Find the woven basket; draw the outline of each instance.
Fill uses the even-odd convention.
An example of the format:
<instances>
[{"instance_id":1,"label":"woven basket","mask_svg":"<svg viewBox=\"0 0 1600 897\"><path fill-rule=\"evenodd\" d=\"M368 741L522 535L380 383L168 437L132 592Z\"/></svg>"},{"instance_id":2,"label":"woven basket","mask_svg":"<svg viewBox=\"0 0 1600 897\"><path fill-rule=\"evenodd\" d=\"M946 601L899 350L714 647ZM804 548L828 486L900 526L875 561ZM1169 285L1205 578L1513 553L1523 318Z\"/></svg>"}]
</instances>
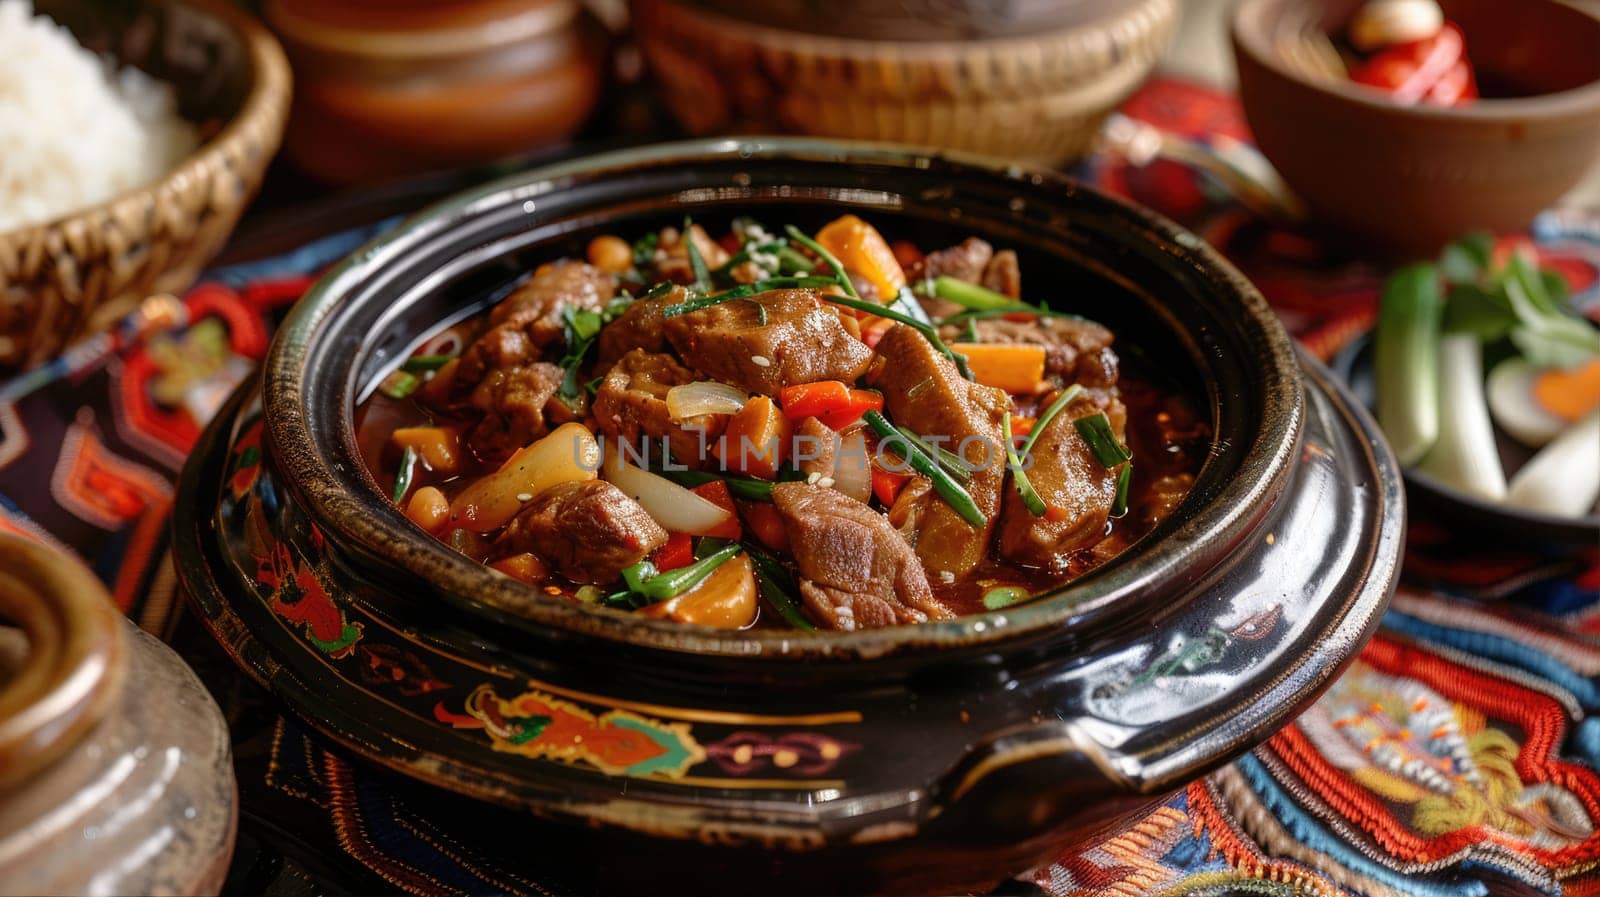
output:
<instances>
[{"instance_id":1,"label":"woven basket","mask_svg":"<svg viewBox=\"0 0 1600 897\"><path fill-rule=\"evenodd\" d=\"M1087 21L1042 28L1030 34L959 40L888 40L829 36L735 18L687 0L634 0L632 9L641 46L674 116L691 133L742 132L793 132L961 150L1049 166L1084 156L1105 117L1146 78L1169 41L1176 19L1176 0L1138 0L1106 5L1107 13Z\"/></svg>"},{"instance_id":2,"label":"woven basket","mask_svg":"<svg viewBox=\"0 0 1600 897\"><path fill-rule=\"evenodd\" d=\"M0 232L0 370L35 364L58 353L70 341L113 324L151 293L178 292L190 286L209 259L222 247L258 186L282 136L290 94L290 69L274 37L242 11L222 0L178 0L115 4L40 0L35 7L70 28L84 45L137 66L174 85L183 117L217 132L161 180L52 222Z\"/></svg>"}]
</instances>

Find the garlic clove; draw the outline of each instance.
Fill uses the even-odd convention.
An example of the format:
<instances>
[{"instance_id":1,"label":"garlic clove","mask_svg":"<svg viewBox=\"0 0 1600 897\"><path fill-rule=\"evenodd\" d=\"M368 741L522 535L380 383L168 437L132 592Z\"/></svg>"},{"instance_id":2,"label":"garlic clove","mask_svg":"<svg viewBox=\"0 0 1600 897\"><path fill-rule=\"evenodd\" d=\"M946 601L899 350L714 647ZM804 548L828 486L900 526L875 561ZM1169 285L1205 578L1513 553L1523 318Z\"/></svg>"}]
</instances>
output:
<instances>
[{"instance_id":1,"label":"garlic clove","mask_svg":"<svg viewBox=\"0 0 1600 897\"><path fill-rule=\"evenodd\" d=\"M1370 52L1384 47L1427 39L1437 34L1444 24L1443 12L1434 0L1370 0L1358 9L1348 28L1349 39L1354 47L1361 52Z\"/></svg>"}]
</instances>

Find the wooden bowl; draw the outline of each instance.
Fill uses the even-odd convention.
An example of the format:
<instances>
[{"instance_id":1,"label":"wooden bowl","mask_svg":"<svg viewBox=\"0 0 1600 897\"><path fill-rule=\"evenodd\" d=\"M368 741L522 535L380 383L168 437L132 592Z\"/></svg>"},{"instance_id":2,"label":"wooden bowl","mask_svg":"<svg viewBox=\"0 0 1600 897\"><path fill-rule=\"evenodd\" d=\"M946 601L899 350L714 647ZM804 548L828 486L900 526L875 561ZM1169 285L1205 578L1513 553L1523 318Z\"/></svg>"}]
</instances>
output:
<instances>
[{"instance_id":1,"label":"wooden bowl","mask_svg":"<svg viewBox=\"0 0 1600 897\"><path fill-rule=\"evenodd\" d=\"M281 138L289 100L290 73L283 53L269 33L235 5L219 0L162 0L110 5L89 0L37 0L36 9L69 28L84 46L120 59L174 85L181 115L215 134L159 181L139 187L101 204L46 222L0 232L0 369L35 364L54 355L73 339L113 324L149 294L185 290L226 240L258 186Z\"/></svg>"},{"instance_id":2,"label":"wooden bowl","mask_svg":"<svg viewBox=\"0 0 1600 897\"><path fill-rule=\"evenodd\" d=\"M807 16L796 15L795 4L633 0L637 36L670 110L689 133L784 132L909 144L973 152L1030 163L1055 165L1085 155L1105 116L1144 80L1168 43L1177 16L1174 0L1102 0L1069 4L1018 3L1014 17L954 16L943 2L919 17L918 4L825 2L805 5ZM799 30L808 23L825 25L829 32Z\"/></svg>"},{"instance_id":3,"label":"wooden bowl","mask_svg":"<svg viewBox=\"0 0 1600 897\"><path fill-rule=\"evenodd\" d=\"M0 894L215 894L222 884L234 843L237 804L228 730L220 711L196 677L171 649L131 625L92 572L63 554L14 535L0 534Z\"/></svg>"},{"instance_id":4,"label":"wooden bowl","mask_svg":"<svg viewBox=\"0 0 1600 897\"><path fill-rule=\"evenodd\" d=\"M1533 96L1481 100L1462 107L1403 106L1353 82L1318 82L1293 69L1274 51L1272 37L1282 21L1305 4L1316 4L1323 28L1336 32L1359 4L1358 0L1242 0L1233 13L1232 38L1244 111L1260 148L1322 224L1395 256L1430 254L1454 237L1475 229L1519 230L1576 184L1600 158L1600 4L1583 6L1558 0L1440 0L1446 17L1460 24L1478 74L1520 85Z\"/></svg>"}]
</instances>

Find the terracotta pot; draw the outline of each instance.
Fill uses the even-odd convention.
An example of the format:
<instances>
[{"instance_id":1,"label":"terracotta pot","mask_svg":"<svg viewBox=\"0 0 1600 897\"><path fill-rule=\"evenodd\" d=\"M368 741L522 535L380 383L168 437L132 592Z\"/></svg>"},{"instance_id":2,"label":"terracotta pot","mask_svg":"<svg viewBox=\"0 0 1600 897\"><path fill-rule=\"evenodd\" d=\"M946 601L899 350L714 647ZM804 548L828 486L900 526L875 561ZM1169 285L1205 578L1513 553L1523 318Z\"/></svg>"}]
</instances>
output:
<instances>
[{"instance_id":1,"label":"terracotta pot","mask_svg":"<svg viewBox=\"0 0 1600 897\"><path fill-rule=\"evenodd\" d=\"M0 678L0 894L215 894L220 888L233 850L237 808L228 731L219 709L194 675L168 647L134 627L118 611L100 582L74 560L19 537L0 533L0 615L17 628L0 627L0 654L11 674Z\"/></svg>"},{"instance_id":2,"label":"terracotta pot","mask_svg":"<svg viewBox=\"0 0 1600 897\"><path fill-rule=\"evenodd\" d=\"M1189 232L1058 176L866 147L797 140L721 140L622 151L540 169L449 199L354 255L316 285L280 330L259 384L245 387L203 437L181 479L176 525L180 578L197 611L242 667L323 732L360 754L429 783L594 830L592 841L631 859L600 866L609 887L642 886L667 862L683 891L959 891L1026 868L1063 842L1089 839L1261 741L1315 698L1370 634L1394 584L1403 519L1396 469L1373 425L1316 367L1302 367L1271 310L1244 278ZM849 633L712 630L562 602L472 562L408 523L359 460L351 402L404 357L419 334L483 304L536 263L580 250L595 233L635 234L692 215L715 230L737 213L814 228L846 208L863 214L889 234L935 248L973 233L1018 250L1026 277L1119 333L1118 350L1145 355L1211 413L1217 440L1188 500L1149 537L1095 572L1029 604L952 621Z\"/></svg>"},{"instance_id":3,"label":"terracotta pot","mask_svg":"<svg viewBox=\"0 0 1600 897\"><path fill-rule=\"evenodd\" d=\"M1085 155L1106 116L1145 79L1168 43L1176 17L1175 0L1103 0L1052 7L1025 2L999 5L1017 7L1011 16L948 14L918 16L919 9L884 3L759 4L699 3L688 0L633 0L637 36L670 111L693 134L785 132L881 141L983 153L1008 159L1055 165Z\"/></svg>"},{"instance_id":4,"label":"terracotta pot","mask_svg":"<svg viewBox=\"0 0 1600 897\"><path fill-rule=\"evenodd\" d=\"M298 166L320 179L336 183L372 183L411 174L488 162L565 141L585 123L597 104L604 79L605 42L600 30L576 0L499 0L405 5L269 0L264 15L284 41L296 74L295 97L285 149Z\"/></svg>"},{"instance_id":5,"label":"terracotta pot","mask_svg":"<svg viewBox=\"0 0 1600 897\"><path fill-rule=\"evenodd\" d=\"M1346 81L1317 82L1286 65L1273 48L1272 36L1290 11L1310 3L1319 7L1324 28L1337 31L1359 4L1356 0L1241 0L1232 16L1232 37L1242 103L1256 141L1293 191L1306 201L1321 224L1396 256L1429 255L1453 238L1476 229L1517 231L1571 188L1600 160L1600 7L1553 0L1440 0L1447 18L1460 23L1479 74L1515 83L1535 95L1509 99L1484 99L1456 108L1397 105L1380 93Z\"/></svg>"}]
</instances>

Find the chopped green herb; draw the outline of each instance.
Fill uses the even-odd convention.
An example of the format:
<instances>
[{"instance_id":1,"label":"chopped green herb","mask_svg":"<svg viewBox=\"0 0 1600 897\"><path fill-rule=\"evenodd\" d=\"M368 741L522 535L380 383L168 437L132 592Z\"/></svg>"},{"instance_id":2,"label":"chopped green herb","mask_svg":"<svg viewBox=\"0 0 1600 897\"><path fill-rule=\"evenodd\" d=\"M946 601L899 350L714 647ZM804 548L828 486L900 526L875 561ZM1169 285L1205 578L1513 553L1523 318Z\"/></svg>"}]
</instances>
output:
<instances>
[{"instance_id":1,"label":"chopped green herb","mask_svg":"<svg viewBox=\"0 0 1600 897\"><path fill-rule=\"evenodd\" d=\"M775 277L740 286L714 295L695 297L683 302L668 306L662 310L662 317L675 317L737 299L744 299L772 289L817 289L833 285L835 280L825 277Z\"/></svg>"},{"instance_id":2,"label":"chopped green herb","mask_svg":"<svg viewBox=\"0 0 1600 897\"><path fill-rule=\"evenodd\" d=\"M1116 437L1106 414L1101 412L1078 419L1074 423L1080 435L1089 445L1096 458L1105 468L1110 469L1129 460L1132 456Z\"/></svg>"},{"instance_id":3,"label":"chopped green herb","mask_svg":"<svg viewBox=\"0 0 1600 897\"><path fill-rule=\"evenodd\" d=\"M953 477L964 485L971 480L972 468L961 456L956 453L935 445L926 438L903 427L897 427L898 432L926 454L933 458Z\"/></svg>"},{"instance_id":4,"label":"chopped green herb","mask_svg":"<svg viewBox=\"0 0 1600 897\"><path fill-rule=\"evenodd\" d=\"M999 610L1026 601L1031 598L1031 594L1027 588L1021 586L1012 585L995 587L986 591L982 597L982 602L985 608L992 610Z\"/></svg>"},{"instance_id":5,"label":"chopped green herb","mask_svg":"<svg viewBox=\"0 0 1600 897\"><path fill-rule=\"evenodd\" d=\"M970 321L999 318L1014 314L1024 314L1036 317L1045 317L1069 319L1083 321L1089 320L1075 314L1056 311L1043 307L1019 303L1015 303L1002 308L963 311L941 319L939 325L961 324Z\"/></svg>"},{"instance_id":6,"label":"chopped green herb","mask_svg":"<svg viewBox=\"0 0 1600 897\"><path fill-rule=\"evenodd\" d=\"M815 270L815 262L786 245L777 251L780 274L799 274Z\"/></svg>"},{"instance_id":7,"label":"chopped green herb","mask_svg":"<svg viewBox=\"0 0 1600 897\"><path fill-rule=\"evenodd\" d=\"M653 264L656 250L659 244L659 232L652 231L646 234L633 244L632 258L635 270L642 273L645 269Z\"/></svg>"},{"instance_id":8,"label":"chopped green herb","mask_svg":"<svg viewBox=\"0 0 1600 897\"><path fill-rule=\"evenodd\" d=\"M881 439L899 439L905 447L904 455L909 465L919 473L929 478L940 497L966 521L977 528L987 525L987 518L977 506L969 493L934 461L877 411L869 410L862 417Z\"/></svg>"},{"instance_id":9,"label":"chopped green herb","mask_svg":"<svg viewBox=\"0 0 1600 897\"><path fill-rule=\"evenodd\" d=\"M862 300L830 295L824 298L827 302L878 315L915 328L926 338L935 349L954 363L963 377L970 381L974 379L965 357L953 351L943 341L934 328L890 307Z\"/></svg>"},{"instance_id":10,"label":"chopped green herb","mask_svg":"<svg viewBox=\"0 0 1600 897\"><path fill-rule=\"evenodd\" d=\"M422 355L409 358L401 364L401 370L412 373L416 373L437 370L455 358L455 356L439 355Z\"/></svg>"},{"instance_id":11,"label":"chopped green herb","mask_svg":"<svg viewBox=\"0 0 1600 897\"><path fill-rule=\"evenodd\" d=\"M731 493L736 497L757 501L770 501L774 483L756 479L692 470L674 470L656 469L655 473L681 485L691 488L705 483L719 480L727 484Z\"/></svg>"},{"instance_id":12,"label":"chopped green herb","mask_svg":"<svg viewBox=\"0 0 1600 897\"><path fill-rule=\"evenodd\" d=\"M711 289L711 277L705 261L693 237L692 226L692 219L685 217L682 237L685 242L687 254L694 277L693 287L697 292L706 293Z\"/></svg>"},{"instance_id":13,"label":"chopped green herb","mask_svg":"<svg viewBox=\"0 0 1600 897\"><path fill-rule=\"evenodd\" d=\"M817 254L832 271L837 282L847 295L859 301L860 297L842 264L834 255L794 225L788 225L785 232L794 240Z\"/></svg>"},{"instance_id":14,"label":"chopped green herb","mask_svg":"<svg viewBox=\"0 0 1600 897\"><path fill-rule=\"evenodd\" d=\"M1010 413L1006 411L1002 418L1002 431L1008 466L1012 473L1014 482L1028 511L1035 517L1043 517L1049 509L1033 487L1027 475L1022 461L1015 449Z\"/></svg>"},{"instance_id":15,"label":"chopped green herb","mask_svg":"<svg viewBox=\"0 0 1600 897\"><path fill-rule=\"evenodd\" d=\"M743 549L752 560L761 594L768 604L793 628L804 631L812 631L816 629L815 625L803 615L795 598L796 589L791 576L777 559L752 545L746 544Z\"/></svg>"},{"instance_id":16,"label":"chopped green herb","mask_svg":"<svg viewBox=\"0 0 1600 897\"><path fill-rule=\"evenodd\" d=\"M1118 519L1126 515L1128 510L1129 491L1131 482L1131 472L1133 466L1130 462L1124 464L1118 476L1114 501L1110 513L1111 518Z\"/></svg>"},{"instance_id":17,"label":"chopped green herb","mask_svg":"<svg viewBox=\"0 0 1600 897\"><path fill-rule=\"evenodd\" d=\"M395 399L405 399L415 392L422 385L422 381L414 375L403 370L396 370L383 379L379 387L381 393Z\"/></svg>"},{"instance_id":18,"label":"chopped green herb","mask_svg":"<svg viewBox=\"0 0 1600 897\"><path fill-rule=\"evenodd\" d=\"M1017 303L1013 298L981 286L945 275L941 275L934 278L932 286L933 295L969 309L980 310L992 310L1006 308Z\"/></svg>"},{"instance_id":19,"label":"chopped green herb","mask_svg":"<svg viewBox=\"0 0 1600 897\"><path fill-rule=\"evenodd\" d=\"M391 492L392 499L395 504L400 504L411 487L417 455L413 447L407 445L403 450Z\"/></svg>"},{"instance_id":20,"label":"chopped green herb","mask_svg":"<svg viewBox=\"0 0 1600 897\"><path fill-rule=\"evenodd\" d=\"M1084 390L1080 384L1072 384L1064 390L1046 409L1036 420L1029 434L1018 451L1019 456L1026 456L1030 453L1033 446L1048 424L1069 404L1083 394Z\"/></svg>"}]
</instances>

